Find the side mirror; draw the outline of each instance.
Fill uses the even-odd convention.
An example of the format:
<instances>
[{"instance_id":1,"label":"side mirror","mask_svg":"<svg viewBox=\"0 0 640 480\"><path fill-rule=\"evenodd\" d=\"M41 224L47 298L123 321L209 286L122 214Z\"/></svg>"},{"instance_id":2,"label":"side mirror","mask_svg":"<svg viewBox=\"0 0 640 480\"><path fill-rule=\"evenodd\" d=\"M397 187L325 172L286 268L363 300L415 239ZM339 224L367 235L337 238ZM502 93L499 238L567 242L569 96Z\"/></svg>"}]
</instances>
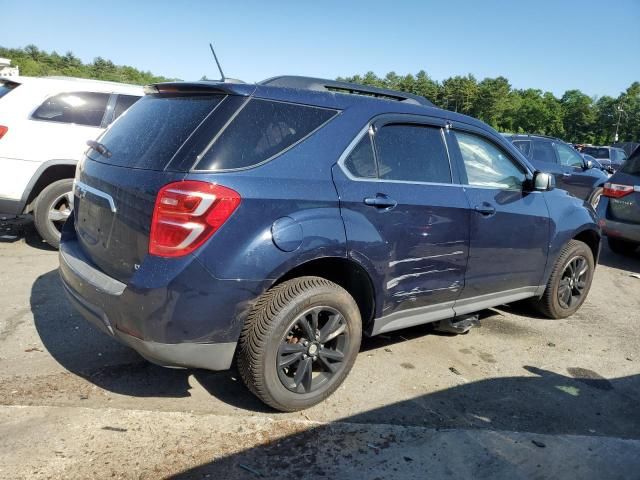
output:
<instances>
[{"instance_id":1,"label":"side mirror","mask_svg":"<svg viewBox=\"0 0 640 480\"><path fill-rule=\"evenodd\" d=\"M592 169L594 166L593 161L589 160L585 160L584 165L585 165L585 169Z\"/></svg>"},{"instance_id":2,"label":"side mirror","mask_svg":"<svg viewBox=\"0 0 640 480\"><path fill-rule=\"evenodd\" d=\"M534 176L534 186L535 190L542 191L552 191L555 187L555 177L551 174L543 172L536 172Z\"/></svg>"}]
</instances>

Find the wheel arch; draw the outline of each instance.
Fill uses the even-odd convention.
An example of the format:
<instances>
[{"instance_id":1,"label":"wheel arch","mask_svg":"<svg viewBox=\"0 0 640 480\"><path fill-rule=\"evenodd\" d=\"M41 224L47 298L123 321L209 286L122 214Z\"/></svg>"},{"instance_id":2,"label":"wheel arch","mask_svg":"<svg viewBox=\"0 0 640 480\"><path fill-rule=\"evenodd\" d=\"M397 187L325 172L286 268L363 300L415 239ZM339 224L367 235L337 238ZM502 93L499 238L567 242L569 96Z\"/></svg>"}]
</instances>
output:
<instances>
[{"instance_id":1,"label":"wheel arch","mask_svg":"<svg viewBox=\"0 0 640 480\"><path fill-rule=\"evenodd\" d=\"M375 316L376 296L374 285L370 276L366 269L354 260L344 257L322 257L307 261L292 268L282 275L272 284L270 288L291 279L303 276L317 276L336 283L346 290L355 299L361 314L363 328L371 322Z\"/></svg>"},{"instance_id":2,"label":"wheel arch","mask_svg":"<svg viewBox=\"0 0 640 480\"><path fill-rule=\"evenodd\" d=\"M73 160L50 160L41 165L31 179L24 192L22 201L23 207L23 213L30 213L33 209L34 201L47 186L54 182L64 179L74 178L76 169L77 161Z\"/></svg>"},{"instance_id":3,"label":"wheel arch","mask_svg":"<svg viewBox=\"0 0 640 480\"><path fill-rule=\"evenodd\" d=\"M572 238L574 240L580 241L586 244L591 250L593 254L594 259L594 263L597 265L600 251L601 239L601 234L596 230L592 228L585 228L580 231L574 234Z\"/></svg>"}]
</instances>

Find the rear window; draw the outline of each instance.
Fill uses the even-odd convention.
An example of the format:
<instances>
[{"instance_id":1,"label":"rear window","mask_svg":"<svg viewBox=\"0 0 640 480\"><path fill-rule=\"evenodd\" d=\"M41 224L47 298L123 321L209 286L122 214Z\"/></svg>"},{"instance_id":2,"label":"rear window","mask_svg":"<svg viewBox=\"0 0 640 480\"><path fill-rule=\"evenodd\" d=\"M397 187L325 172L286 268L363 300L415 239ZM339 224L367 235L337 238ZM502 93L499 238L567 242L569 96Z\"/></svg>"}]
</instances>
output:
<instances>
[{"instance_id":1,"label":"rear window","mask_svg":"<svg viewBox=\"0 0 640 480\"><path fill-rule=\"evenodd\" d=\"M251 99L239 112L215 140L211 147L196 166L197 170L223 170L243 168L257 165L281 153L301 140L332 118L337 112L333 110L296 104L258 99Z\"/></svg>"},{"instance_id":2,"label":"rear window","mask_svg":"<svg viewBox=\"0 0 640 480\"><path fill-rule=\"evenodd\" d=\"M97 161L114 165L145 169L164 170L174 155L191 134L204 119L222 100L222 95L191 96L169 95L149 95L136 102L103 136L100 141L111 153L109 159L93 150L89 150L89 157Z\"/></svg>"},{"instance_id":3,"label":"rear window","mask_svg":"<svg viewBox=\"0 0 640 480\"><path fill-rule=\"evenodd\" d=\"M0 98L2 97L20 85L20 84L14 82L4 81L0 80Z\"/></svg>"},{"instance_id":4,"label":"rear window","mask_svg":"<svg viewBox=\"0 0 640 480\"><path fill-rule=\"evenodd\" d=\"M609 149L605 148L591 147L586 147L583 149L583 153L586 153L592 156L597 159L609 159Z\"/></svg>"},{"instance_id":5,"label":"rear window","mask_svg":"<svg viewBox=\"0 0 640 480\"><path fill-rule=\"evenodd\" d=\"M85 92L69 92L56 95L45 100L36 110L31 117L34 119L62 123L68 123L95 127L99 127L102 122L110 95L105 93Z\"/></svg>"}]
</instances>

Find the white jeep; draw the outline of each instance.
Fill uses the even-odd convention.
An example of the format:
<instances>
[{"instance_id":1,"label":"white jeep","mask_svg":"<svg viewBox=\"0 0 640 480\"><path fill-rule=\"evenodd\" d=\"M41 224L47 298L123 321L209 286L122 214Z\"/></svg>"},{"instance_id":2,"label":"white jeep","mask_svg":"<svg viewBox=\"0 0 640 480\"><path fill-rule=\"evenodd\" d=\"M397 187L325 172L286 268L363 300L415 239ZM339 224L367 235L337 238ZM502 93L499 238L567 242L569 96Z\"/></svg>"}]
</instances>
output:
<instances>
[{"instance_id":1,"label":"white jeep","mask_svg":"<svg viewBox=\"0 0 640 480\"><path fill-rule=\"evenodd\" d=\"M73 201L72 186L76 165L86 150L88 140L94 140L117 118L143 95L143 88L139 86L110 82L62 77L17 77L0 78L0 214L7 215L33 214L36 229L45 241L56 248L59 244L60 228L70 213Z\"/></svg>"}]
</instances>

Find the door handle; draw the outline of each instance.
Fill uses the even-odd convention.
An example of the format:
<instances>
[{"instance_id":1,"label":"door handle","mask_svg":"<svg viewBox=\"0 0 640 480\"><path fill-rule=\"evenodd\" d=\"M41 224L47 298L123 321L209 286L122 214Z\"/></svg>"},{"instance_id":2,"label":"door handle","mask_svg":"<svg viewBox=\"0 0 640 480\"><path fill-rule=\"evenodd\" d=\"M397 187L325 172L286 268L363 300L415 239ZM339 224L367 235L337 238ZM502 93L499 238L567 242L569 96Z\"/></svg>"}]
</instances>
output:
<instances>
[{"instance_id":1,"label":"door handle","mask_svg":"<svg viewBox=\"0 0 640 480\"><path fill-rule=\"evenodd\" d=\"M365 205L371 206L382 209L392 208L397 205L397 201L394 200L385 196L377 196L375 197L368 197L364 199Z\"/></svg>"},{"instance_id":2,"label":"door handle","mask_svg":"<svg viewBox=\"0 0 640 480\"><path fill-rule=\"evenodd\" d=\"M473 207L475 211L483 215L488 216L495 214L496 210L495 207L492 206L488 204L483 204L481 205Z\"/></svg>"},{"instance_id":3,"label":"door handle","mask_svg":"<svg viewBox=\"0 0 640 480\"><path fill-rule=\"evenodd\" d=\"M563 171L562 176L565 178L571 177L571 173L564 172Z\"/></svg>"}]
</instances>

